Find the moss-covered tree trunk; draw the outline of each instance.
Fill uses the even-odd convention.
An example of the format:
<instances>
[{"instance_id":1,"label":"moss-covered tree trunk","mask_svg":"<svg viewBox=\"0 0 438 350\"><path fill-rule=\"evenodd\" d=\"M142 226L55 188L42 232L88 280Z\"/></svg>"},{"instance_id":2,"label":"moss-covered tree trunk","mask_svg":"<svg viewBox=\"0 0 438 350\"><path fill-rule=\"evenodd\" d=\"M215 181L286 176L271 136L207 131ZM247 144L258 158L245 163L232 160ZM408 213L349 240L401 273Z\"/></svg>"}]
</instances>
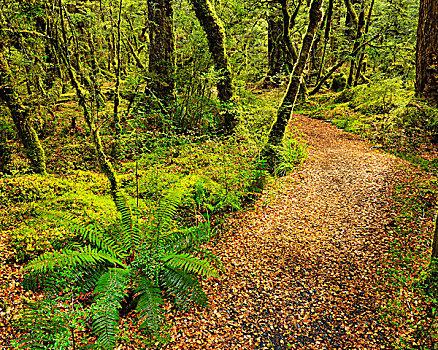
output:
<instances>
[{"instance_id":1,"label":"moss-covered tree trunk","mask_svg":"<svg viewBox=\"0 0 438 350\"><path fill-rule=\"evenodd\" d=\"M353 84L356 87L359 82L359 81L362 71L365 75L366 71L366 67L365 52L362 52L359 57L359 58L357 66L357 70L355 74L355 78ZM369 9L365 27L364 31L364 35L368 34L371 22L372 15L375 2L375 0L372 0Z\"/></svg>"},{"instance_id":2,"label":"moss-covered tree trunk","mask_svg":"<svg viewBox=\"0 0 438 350\"><path fill-rule=\"evenodd\" d=\"M289 78L289 83L285 94L277 112L277 117L273 123L268 136L268 140L262 152L262 156L266 159L269 172L273 174L279 161L279 157L277 147L281 145L285 132L288 123L296 101L299 92L304 70L306 65L316 32L322 19L322 6L323 0L313 0L309 12L309 24L305 35L303 39L302 45L298 59Z\"/></svg>"},{"instance_id":3,"label":"moss-covered tree trunk","mask_svg":"<svg viewBox=\"0 0 438 350\"><path fill-rule=\"evenodd\" d=\"M298 54L296 50L291 41L290 34L291 29L295 27L296 22L296 18L298 15L302 2L302 0L299 0L291 16L288 9L289 8L287 0L280 0L281 10L282 8L283 26L283 38L284 48L286 53L287 63L290 67L288 68L292 69L293 65L298 59Z\"/></svg>"},{"instance_id":4,"label":"moss-covered tree trunk","mask_svg":"<svg viewBox=\"0 0 438 350\"><path fill-rule=\"evenodd\" d=\"M421 0L420 3L418 28L417 33L416 69L416 92L419 97L423 97L427 99L436 106L438 106L438 0Z\"/></svg>"},{"instance_id":5,"label":"moss-covered tree trunk","mask_svg":"<svg viewBox=\"0 0 438 350\"><path fill-rule=\"evenodd\" d=\"M56 35L51 42L54 48L61 58L77 96L79 104L82 108L85 121L89 129L90 134L96 153L97 160L100 168L107 178L110 184L111 192L114 202L118 201L120 197L120 188L116 173L104 150L98 127L95 120L90 103L87 103L87 92L80 82L79 75L72 65L71 61L75 55L68 48L66 44L68 41L67 30L65 25L63 9L61 5L60 7L60 36L56 30ZM90 92L92 96L99 96L97 84L91 84L90 80L87 76L83 75L80 77L87 82L85 85L91 89L94 85L94 90ZM77 61L76 62L79 67L81 67L81 59L76 54ZM84 71L81 68L79 72Z\"/></svg>"},{"instance_id":6,"label":"moss-covered tree trunk","mask_svg":"<svg viewBox=\"0 0 438 350\"><path fill-rule=\"evenodd\" d=\"M316 83L317 85L319 81L324 68L325 61L327 48L327 45L329 41L331 32L331 26L332 22L333 10L334 0L329 0L329 2L324 25L325 25L324 32L324 38L323 49L320 66L319 65L318 74L316 79Z\"/></svg>"},{"instance_id":7,"label":"moss-covered tree trunk","mask_svg":"<svg viewBox=\"0 0 438 350\"><path fill-rule=\"evenodd\" d=\"M282 48L282 44L283 24L281 19L277 14L273 14L268 17L268 65L267 80L272 82L277 83L276 78L280 73L282 69L283 61Z\"/></svg>"},{"instance_id":8,"label":"moss-covered tree trunk","mask_svg":"<svg viewBox=\"0 0 438 350\"><path fill-rule=\"evenodd\" d=\"M174 28L173 24L174 16L173 0L148 0L149 40L150 38L149 49L149 71L152 76L152 80L151 89L157 97L166 105L170 105L175 99L175 81L174 77L175 65L175 47Z\"/></svg>"},{"instance_id":9,"label":"moss-covered tree trunk","mask_svg":"<svg viewBox=\"0 0 438 350\"><path fill-rule=\"evenodd\" d=\"M358 16L355 10L353 5L356 4L360 3L361 0L344 0L345 5L347 10L346 12L345 23L345 35L348 37L352 38L354 34L354 29L357 28L358 22Z\"/></svg>"},{"instance_id":10,"label":"moss-covered tree trunk","mask_svg":"<svg viewBox=\"0 0 438 350\"><path fill-rule=\"evenodd\" d=\"M360 16L359 14L357 28L354 44L353 47L353 52L357 53L351 58L350 63L350 69L348 78L347 82L347 86L350 87L353 85L353 82L356 70L356 60L358 52L357 48L360 46L362 40L363 34L363 29L365 25L365 1L363 1L361 7Z\"/></svg>"},{"instance_id":11,"label":"moss-covered tree trunk","mask_svg":"<svg viewBox=\"0 0 438 350\"><path fill-rule=\"evenodd\" d=\"M46 169L45 154L40 142L36 131L33 127L31 121L31 109L28 107L23 105L19 96L13 87L13 77L8 65L8 63L1 51L0 54L0 99L5 103L9 110L19 136L22 142L27 156L35 173L46 174Z\"/></svg>"},{"instance_id":12,"label":"moss-covered tree trunk","mask_svg":"<svg viewBox=\"0 0 438 350\"><path fill-rule=\"evenodd\" d=\"M221 21L217 15L215 10L210 0L190 0L193 6L196 16L200 23L207 37L209 49L214 63L215 69L219 75L217 84L218 96L221 102L227 104L233 101L234 95L234 85L233 85L231 69L226 48L225 34L225 30ZM234 113L225 113L223 124L221 128L224 132L229 133L234 129L236 122Z\"/></svg>"}]
</instances>

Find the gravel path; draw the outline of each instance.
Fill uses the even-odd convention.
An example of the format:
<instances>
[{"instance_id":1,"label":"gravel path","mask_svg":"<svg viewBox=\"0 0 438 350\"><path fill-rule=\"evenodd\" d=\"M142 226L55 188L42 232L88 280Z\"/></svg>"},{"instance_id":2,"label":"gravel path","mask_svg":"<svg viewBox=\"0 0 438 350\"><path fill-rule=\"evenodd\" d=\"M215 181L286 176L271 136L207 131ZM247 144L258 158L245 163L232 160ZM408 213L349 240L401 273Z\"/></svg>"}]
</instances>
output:
<instances>
[{"instance_id":1,"label":"gravel path","mask_svg":"<svg viewBox=\"0 0 438 350\"><path fill-rule=\"evenodd\" d=\"M309 146L309 159L298 171L278 180L267 189L251 211L242 213L230 220L230 225L235 228L214 248L223 261L227 273L221 281L207 281L205 285L211 308L173 317L172 341L166 349L385 349L385 330L380 327L376 309L381 298L378 288L380 278L376 273L379 262L385 255L385 228L392 214L387 201L388 187L397 181L397 165L402 161L372 148L368 143L325 122L296 116L295 126L302 129Z\"/></svg>"}]
</instances>

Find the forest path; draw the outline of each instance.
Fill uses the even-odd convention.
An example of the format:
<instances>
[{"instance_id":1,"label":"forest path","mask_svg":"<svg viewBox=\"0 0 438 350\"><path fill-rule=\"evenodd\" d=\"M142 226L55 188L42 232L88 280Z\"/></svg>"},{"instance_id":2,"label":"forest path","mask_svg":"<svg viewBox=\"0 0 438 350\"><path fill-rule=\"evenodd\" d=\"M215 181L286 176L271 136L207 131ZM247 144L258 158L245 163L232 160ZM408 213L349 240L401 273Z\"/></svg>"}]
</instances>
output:
<instances>
[{"instance_id":1,"label":"forest path","mask_svg":"<svg viewBox=\"0 0 438 350\"><path fill-rule=\"evenodd\" d=\"M303 131L309 146L309 159L298 171L278 180L266 190L253 209L230 219L235 232L231 232L213 248L223 261L227 273L221 281L210 281L204 284L212 308L171 317L173 324L172 340L167 349L384 349L385 332L379 325L376 309L380 298L377 286L380 278L376 273L380 259L384 258L384 231L391 214L388 201L389 187L397 181L397 166L401 161L394 157L374 149L370 144L327 123L296 115L294 124Z\"/></svg>"}]
</instances>

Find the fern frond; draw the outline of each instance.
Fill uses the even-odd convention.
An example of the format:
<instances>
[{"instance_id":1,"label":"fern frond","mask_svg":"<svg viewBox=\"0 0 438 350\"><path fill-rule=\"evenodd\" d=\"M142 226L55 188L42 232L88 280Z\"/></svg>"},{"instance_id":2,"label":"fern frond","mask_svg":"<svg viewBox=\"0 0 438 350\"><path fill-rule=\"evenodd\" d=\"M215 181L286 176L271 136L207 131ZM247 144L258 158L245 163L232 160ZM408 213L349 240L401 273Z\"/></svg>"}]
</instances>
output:
<instances>
[{"instance_id":1,"label":"fern frond","mask_svg":"<svg viewBox=\"0 0 438 350\"><path fill-rule=\"evenodd\" d=\"M52 271L59 266L76 266L80 268L96 264L107 262L119 265L119 266L126 267L126 265L121 261L106 253L90 247L86 246L77 251L73 251L65 249L58 252L47 252L33 260L26 266L25 270L31 270L37 273L45 273L48 271Z\"/></svg>"},{"instance_id":2,"label":"fern frond","mask_svg":"<svg viewBox=\"0 0 438 350\"><path fill-rule=\"evenodd\" d=\"M197 247L192 250L192 254L194 254L202 260L204 260L208 261L210 265L214 267L215 269L220 271L224 271L224 267L222 263L217 255L213 253L208 251L201 247Z\"/></svg>"},{"instance_id":3,"label":"fern frond","mask_svg":"<svg viewBox=\"0 0 438 350\"><path fill-rule=\"evenodd\" d=\"M178 254L174 254L170 254L162 255L161 257L166 265L174 269L180 269L186 272L190 273L194 273L204 277L219 277L218 272L212 267L208 261L209 260L201 259L186 253Z\"/></svg>"},{"instance_id":4,"label":"fern frond","mask_svg":"<svg viewBox=\"0 0 438 350\"><path fill-rule=\"evenodd\" d=\"M126 290L128 289L130 272L130 269L121 269L113 268L101 276L97 282L95 290L96 295L93 306L93 330L98 336L98 342L104 347L108 349L113 349L116 344L116 335L118 331L119 310L121 307L121 302L127 295Z\"/></svg>"},{"instance_id":5,"label":"fern frond","mask_svg":"<svg viewBox=\"0 0 438 350\"><path fill-rule=\"evenodd\" d=\"M154 215L152 222L151 228L154 233L159 234L168 230L172 223L172 218L175 216L183 194L183 190L180 188L176 188L167 194L160 202L157 209L155 210Z\"/></svg>"},{"instance_id":6,"label":"fern frond","mask_svg":"<svg viewBox=\"0 0 438 350\"><path fill-rule=\"evenodd\" d=\"M160 286L175 297L175 303L177 307L184 309L188 308L191 302L198 304L200 306L207 306L207 299L205 294L202 290L201 284L199 282L196 278L179 269L173 268L166 266L160 278Z\"/></svg>"},{"instance_id":7,"label":"fern frond","mask_svg":"<svg viewBox=\"0 0 438 350\"><path fill-rule=\"evenodd\" d=\"M116 207L121 216L120 236L127 250L131 250L135 248L140 242L140 232L138 224L134 218L131 207L128 203L126 198L122 194L118 193L116 197L115 202Z\"/></svg>"},{"instance_id":8,"label":"fern frond","mask_svg":"<svg viewBox=\"0 0 438 350\"><path fill-rule=\"evenodd\" d=\"M59 315L55 317L53 306L43 300L26 306L19 321L19 326L21 330L26 332L15 341L16 347L19 349L43 349L41 350L53 349L53 340L51 337L52 334L60 334L69 332L68 323L65 318Z\"/></svg>"},{"instance_id":9,"label":"fern frond","mask_svg":"<svg viewBox=\"0 0 438 350\"><path fill-rule=\"evenodd\" d=\"M201 244L208 241L211 237L209 228L209 224L207 223L185 229L178 232L173 232L171 236L166 238L165 244L167 250L177 253L182 253L191 251L197 247Z\"/></svg>"},{"instance_id":10,"label":"fern frond","mask_svg":"<svg viewBox=\"0 0 438 350\"><path fill-rule=\"evenodd\" d=\"M135 291L138 296L139 296L136 309L140 317L141 326L147 329L157 335L164 320L164 312L161 306L164 302L161 296L160 290L146 277L142 276L138 281L137 287Z\"/></svg>"},{"instance_id":11,"label":"fern frond","mask_svg":"<svg viewBox=\"0 0 438 350\"><path fill-rule=\"evenodd\" d=\"M82 238L87 240L101 250L106 252L114 257L122 257L125 250L119 242L103 228L93 223L86 223L72 214L50 214L51 217L59 223L74 233L79 234Z\"/></svg>"}]
</instances>

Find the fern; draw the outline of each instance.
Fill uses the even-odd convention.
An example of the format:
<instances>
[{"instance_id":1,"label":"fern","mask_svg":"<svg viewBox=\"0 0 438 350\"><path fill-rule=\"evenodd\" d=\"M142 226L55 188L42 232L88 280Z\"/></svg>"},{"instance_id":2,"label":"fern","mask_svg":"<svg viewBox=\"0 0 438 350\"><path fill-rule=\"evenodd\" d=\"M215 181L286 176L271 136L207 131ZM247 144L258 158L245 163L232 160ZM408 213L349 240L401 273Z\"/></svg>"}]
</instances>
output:
<instances>
[{"instance_id":1,"label":"fern","mask_svg":"<svg viewBox=\"0 0 438 350\"><path fill-rule=\"evenodd\" d=\"M196 305L207 307L207 299L205 294L202 290L200 283L197 279L181 270L172 268L169 266L165 266L165 269L160 279L161 285L162 287L175 297L175 302L176 306L182 309L188 308L190 302L194 302Z\"/></svg>"},{"instance_id":2,"label":"fern","mask_svg":"<svg viewBox=\"0 0 438 350\"><path fill-rule=\"evenodd\" d=\"M56 349L53 335L58 334L68 334L70 331L64 315L60 314L56 315L56 308L47 301L43 300L27 306L24 310L19 321L19 325L20 329L29 332L13 342L17 349L40 349L45 350L52 349Z\"/></svg>"},{"instance_id":3,"label":"fern","mask_svg":"<svg viewBox=\"0 0 438 350\"><path fill-rule=\"evenodd\" d=\"M161 234L169 229L172 223L172 218L176 215L178 206L180 203L182 195L182 189L177 188L165 196L161 201L157 209L154 214L151 227L152 232L159 237Z\"/></svg>"},{"instance_id":4,"label":"fern","mask_svg":"<svg viewBox=\"0 0 438 350\"><path fill-rule=\"evenodd\" d=\"M124 247L128 250L132 250L140 243L141 239L141 233L137 224L134 220L131 208L127 203L127 201L124 197L119 194L115 200L116 207L118 211L121 215L121 226L120 235L122 239Z\"/></svg>"},{"instance_id":5,"label":"fern","mask_svg":"<svg viewBox=\"0 0 438 350\"><path fill-rule=\"evenodd\" d=\"M119 194L114 201L120 217L107 225L82 222L73 215L61 217L60 222L81 237L88 245L78 248L78 242L73 242L59 251L45 253L31 262L26 268L29 274L25 282L32 287L40 286L56 292L56 274L66 268L73 269L77 272L65 276L72 276L76 283L81 285L82 291L94 289L95 297L91 308L93 332L98 335L98 343L105 348L115 348L118 330L119 312L128 295L134 296L133 304L139 316L141 327L158 337L164 321L162 290L172 295L177 306L184 309L195 303L202 306L207 306L207 299L196 276L209 277L218 277L218 272L213 266L217 265L213 255L203 250L201 244L209 240L211 235L209 224L180 230L171 230L182 195L182 189L175 189L163 198L154 212L148 225L140 225L139 212L134 215L126 199ZM55 278L48 276L49 271ZM194 251L199 257L193 255Z\"/></svg>"},{"instance_id":6,"label":"fern","mask_svg":"<svg viewBox=\"0 0 438 350\"><path fill-rule=\"evenodd\" d=\"M207 260L203 260L186 253L181 254L169 254L162 256L162 258L166 265L174 269L180 269L185 272L197 274L204 277L219 277L219 276L216 270L212 268Z\"/></svg>"},{"instance_id":7,"label":"fern","mask_svg":"<svg viewBox=\"0 0 438 350\"><path fill-rule=\"evenodd\" d=\"M124 250L114 237L107 231L103 228L93 223L85 223L72 214L65 214L61 215L52 213L47 215L71 231L80 235L82 239L87 240L95 246L113 256L114 257L123 257Z\"/></svg>"},{"instance_id":8,"label":"fern","mask_svg":"<svg viewBox=\"0 0 438 350\"><path fill-rule=\"evenodd\" d=\"M93 328L95 333L99 336L99 343L106 348L113 348L116 344L115 337L118 331L119 310L121 307L121 303L127 295L126 291L128 287L130 270L126 269L119 269L113 268L101 276L96 285L95 291L96 295L94 302Z\"/></svg>"},{"instance_id":9,"label":"fern","mask_svg":"<svg viewBox=\"0 0 438 350\"><path fill-rule=\"evenodd\" d=\"M190 251L194 249L203 243L208 241L211 237L208 225L199 224L201 225L193 227L175 233L169 238L167 240L168 249L170 249L176 253L181 253Z\"/></svg>"},{"instance_id":10,"label":"fern","mask_svg":"<svg viewBox=\"0 0 438 350\"><path fill-rule=\"evenodd\" d=\"M103 252L96 249L92 249L90 246L86 246L77 251L73 251L65 249L58 252L48 252L33 260L26 266L26 270L31 270L37 273L45 273L49 271L53 271L56 267L62 266L81 267L107 262L115 264L123 267L127 267L123 262Z\"/></svg>"},{"instance_id":11,"label":"fern","mask_svg":"<svg viewBox=\"0 0 438 350\"><path fill-rule=\"evenodd\" d=\"M137 309L136 309L140 317L141 327L145 328L151 331L155 334L159 332L161 324L164 320L163 310L161 306L164 302L161 296L161 292L154 283L150 281L147 277L143 276L138 281L137 287L135 291L138 296Z\"/></svg>"}]
</instances>

